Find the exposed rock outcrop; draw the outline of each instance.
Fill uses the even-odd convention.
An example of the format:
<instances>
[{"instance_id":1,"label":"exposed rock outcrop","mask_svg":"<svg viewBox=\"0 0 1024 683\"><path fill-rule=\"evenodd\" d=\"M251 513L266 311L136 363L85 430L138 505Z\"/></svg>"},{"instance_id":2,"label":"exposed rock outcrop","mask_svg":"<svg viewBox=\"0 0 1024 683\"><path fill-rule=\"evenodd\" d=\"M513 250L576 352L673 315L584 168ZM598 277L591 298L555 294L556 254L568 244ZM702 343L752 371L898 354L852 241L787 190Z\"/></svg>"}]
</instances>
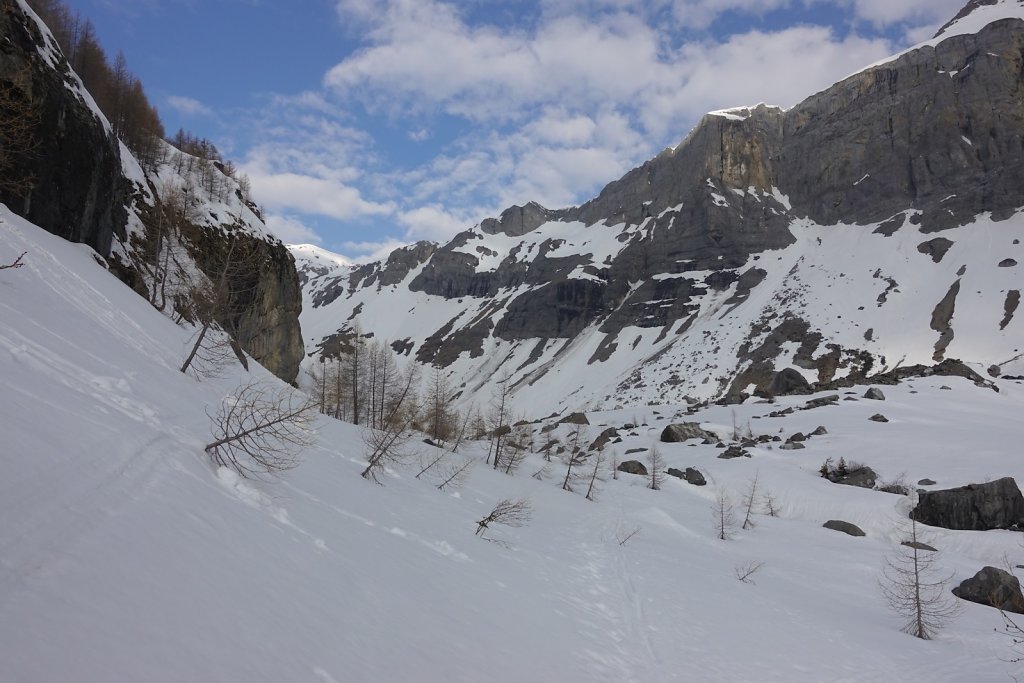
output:
<instances>
[{"instance_id":1,"label":"exposed rock outcrop","mask_svg":"<svg viewBox=\"0 0 1024 683\"><path fill-rule=\"evenodd\" d=\"M122 172L119 143L99 115L86 104L81 85L49 34L43 31L34 18L23 13L15 1L3 0L0 19L0 83L8 84L24 97L35 119L32 136L34 146L29 153L14 156L10 168L4 170L7 182L22 179L31 186L24 194L3 189L8 183L0 183L0 200L16 213L48 231L71 241L86 243L104 257L109 256L114 235L125 237L127 191ZM52 68L39 51L50 54L57 63Z\"/></svg>"},{"instance_id":2,"label":"exposed rock outcrop","mask_svg":"<svg viewBox=\"0 0 1024 683\"><path fill-rule=\"evenodd\" d=\"M928 525L950 529L973 530L1006 529L1020 528L1024 521L1024 499L1014 479L1009 476L988 483L966 485L960 488L919 492L919 502L911 514L917 521Z\"/></svg>"},{"instance_id":3,"label":"exposed rock outcrop","mask_svg":"<svg viewBox=\"0 0 1024 683\"><path fill-rule=\"evenodd\" d=\"M689 439L694 439L707 440L713 442L719 441L719 437L713 432L701 428L699 423L693 422L685 422L667 425L662 432L660 440L667 443L683 442Z\"/></svg>"}]
</instances>

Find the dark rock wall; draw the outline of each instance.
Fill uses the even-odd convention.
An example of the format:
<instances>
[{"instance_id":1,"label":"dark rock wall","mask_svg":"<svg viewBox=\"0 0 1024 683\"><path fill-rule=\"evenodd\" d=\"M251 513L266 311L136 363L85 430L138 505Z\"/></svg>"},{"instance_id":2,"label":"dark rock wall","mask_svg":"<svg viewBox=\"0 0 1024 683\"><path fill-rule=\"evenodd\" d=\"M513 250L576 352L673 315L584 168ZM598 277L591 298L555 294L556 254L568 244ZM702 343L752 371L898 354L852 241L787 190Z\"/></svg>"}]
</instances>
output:
<instances>
[{"instance_id":1,"label":"dark rock wall","mask_svg":"<svg viewBox=\"0 0 1024 683\"><path fill-rule=\"evenodd\" d=\"M103 256L109 255L114 234L124 238L126 189L122 176L118 141L106 131L97 116L68 87L75 80L63 57L55 70L37 52L47 39L33 19L25 15L14 0L0 0L0 83L22 86L36 118L34 139L35 146L30 153L15 158L11 177L31 179L32 189L24 196L0 189L0 200L15 212L48 231L71 241L86 243Z\"/></svg>"}]
</instances>

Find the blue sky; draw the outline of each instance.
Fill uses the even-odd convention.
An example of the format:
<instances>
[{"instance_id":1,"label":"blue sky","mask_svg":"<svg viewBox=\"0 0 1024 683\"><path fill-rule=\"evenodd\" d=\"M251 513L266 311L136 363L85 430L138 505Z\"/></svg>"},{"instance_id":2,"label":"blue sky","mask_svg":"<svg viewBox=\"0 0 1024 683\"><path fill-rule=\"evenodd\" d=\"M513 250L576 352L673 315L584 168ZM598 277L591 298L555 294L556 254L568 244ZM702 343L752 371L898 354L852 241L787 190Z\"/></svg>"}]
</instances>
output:
<instances>
[{"instance_id":1,"label":"blue sky","mask_svg":"<svg viewBox=\"0 0 1024 683\"><path fill-rule=\"evenodd\" d=\"M311 242L354 258L377 257L396 245L422 239L443 240L512 204L534 200L553 208L579 203L596 194L602 186L662 150L679 142L706 111L760 102L790 106L865 65L932 35L966 0L437 0L67 0L70 6L92 19L109 54L121 49L161 113L170 135L180 126L210 139L252 178L255 198L267 209L269 225L287 242Z\"/></svg>"}]
</instances>

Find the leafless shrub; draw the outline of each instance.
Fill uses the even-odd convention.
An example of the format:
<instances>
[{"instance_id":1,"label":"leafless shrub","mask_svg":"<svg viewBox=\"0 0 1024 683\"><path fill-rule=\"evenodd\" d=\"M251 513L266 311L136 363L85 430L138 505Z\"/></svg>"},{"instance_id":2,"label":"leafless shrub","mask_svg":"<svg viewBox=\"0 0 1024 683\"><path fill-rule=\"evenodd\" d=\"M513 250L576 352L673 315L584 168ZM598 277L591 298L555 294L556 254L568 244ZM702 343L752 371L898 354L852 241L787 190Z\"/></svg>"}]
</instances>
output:
<instances>
[{"instance_id":1,"label":"leafless shrub","mask_svg":"<svg viewBox=\"0 0 1024 683\"><path fill-rule=\"evenodd\" d=\"M779 508L777 500L772 492L769 491L764 494L763 500L762 498L764 512L772 517L779 517Z\"/></svg>"},{"instance_id":2,"label":"leafless shrub","mask_svg":"<svg viewBox=\"0 0 1024 683\"><path fill-rule=\"evenodd\" d=\"M456 489L462 485L477 461L471 458L465 458L460 462L450 463L445 466L440 483L436 486L438 490L444 491L450 488Z\"/></svg>"},{"instance_id":3,"label":"leafless shrub","mask_svg":"<svg viewBox=\"0 0 1024 683\"><path fill-rule=\"evenodd\" d=\"M17 268L24 266L23 259L27 252L24 252L16 258L13 262L4 265L0 265L0 270L4 269Z\"/></svg>"},{"instance_id":4,"label":"leafless shrub","mask_svg":"<svg viewBox=\"0 0 1024 683\"><path fill-rule=\"evenodd\" d=\"M509 499L501 499L495 506L489 514L477 522L476 535L483 537L484 532L493 524L498 524L513 527L525 526L529 521L532 515L532 507L528 501L524 499L513 500Z\"/></svg>"},{"instance_id":5,"label":"leafless shrub","mask_svg":"<svg viewBox=\"0 0 1024 683\"><path fill-rule=\"evenodd\" d=\"M624 546L628 541L641 532L641 527L635 527L631 529L620 533L617 537L619 547L620 546Z\"/></svg>"},{"instance_id":6,"label":"leafless shrub","mask_svg":"<svg viewBox=\"0 0 1024 683\"><path fill-rule=\"evenodd\" d=\"M738 580L744 583L755 584L755 583L752 577L764 566L765 562L752 561L736 566L734 569L736 577Z\"/></svg>"},{"instance_id":7,"label":"leafless shrub","mask_svg":"<svg viewBox=\"0 0 1024 683\"><path fill-rule=\"evenodd\" d=\"M287 470L297 466L302 449L309 447L314 441L312 429L315 405L308 397L287 386L277 387L252 382L242 386L223 400L216 414L211 414L213 441L205 446L205 451L216 465L230 467L242 477L250 477Z\"/></svg>"}]
</instances>

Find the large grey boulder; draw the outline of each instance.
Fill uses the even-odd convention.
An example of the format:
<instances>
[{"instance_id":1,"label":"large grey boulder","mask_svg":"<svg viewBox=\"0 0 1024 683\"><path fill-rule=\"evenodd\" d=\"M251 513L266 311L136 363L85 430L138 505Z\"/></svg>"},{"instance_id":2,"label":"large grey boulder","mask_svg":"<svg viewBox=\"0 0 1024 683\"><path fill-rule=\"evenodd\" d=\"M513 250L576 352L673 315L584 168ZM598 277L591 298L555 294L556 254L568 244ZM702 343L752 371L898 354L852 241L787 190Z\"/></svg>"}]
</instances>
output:
<instances>
[{"instance_id":1,"label":"large grey boulder","mask_svg":"<svg viewBox=\"0 0 1024 683\"><path fill-rule=\"evenodd\" d=\"M1009 476L986 483L969 485L953 489L920 492L918 504L911 514L920 523L943 528L965 530L1009 529L1024 526L1024 499L1014 479Z\"/></svg>"},{"instance_id":2,"label":"large grey boulder","mask_svg":"<svg viewBox=\"0 0 1024 683\"><path fill-rule=\"evenodd\" d=\"M639 461L633 460L625 461L619 464L617 470L629 474L647 475L648 471L644 464Z\"/></svg>"},{"instance_id":3,"label":"large grey boulder","mask_svg":"<svg viewBox=\"0 0 1024 683\"><path fill-rule=\"evenodd\" d=\"M877 475L872 468L865 465L857 465L852 467L847 468L845 472L841 472L837 470L831 471L827 478L834 483L865 488L874 488L877 480Z\"/></svg>"},{"instance_id":4,"label":"large grey boulder","mask_svg":"<svg viewBox=\"0 0 1024 683\"><path fill-rule=\"evenodd\" d=\"M972 577L964 581L957 587L952 590L953 594L962 599L999 609L1008 612L1024 614L1024 595L1022 595L1019 580L1007 571L990 566L986 566Z\"/></svg>"},{"instance_id":5,"label":"large grey boulder","mask_svg":"<svg viewBox=\"0 0 1024 683\"><path fill-rule=\"evenodd\" d=\"M693 422L686 422L667 425L661 434L660 441L668 443L682 442L692 438L704 440L705 439L715 442L719 441L718 436L714 433L700 427L699 423Z\"/></svg>"},{"instance_id":6,"label":"large grey boulder","mask_svg":"<svg viewBox=\"0 0 1024 683\"><path fill-rule=\"evenodd\" d=\"M875 387L870 387L865 393L863 397L866 399L877 400L885 400L884 393L879 389Z\"/></svg>"}]
</instances>

